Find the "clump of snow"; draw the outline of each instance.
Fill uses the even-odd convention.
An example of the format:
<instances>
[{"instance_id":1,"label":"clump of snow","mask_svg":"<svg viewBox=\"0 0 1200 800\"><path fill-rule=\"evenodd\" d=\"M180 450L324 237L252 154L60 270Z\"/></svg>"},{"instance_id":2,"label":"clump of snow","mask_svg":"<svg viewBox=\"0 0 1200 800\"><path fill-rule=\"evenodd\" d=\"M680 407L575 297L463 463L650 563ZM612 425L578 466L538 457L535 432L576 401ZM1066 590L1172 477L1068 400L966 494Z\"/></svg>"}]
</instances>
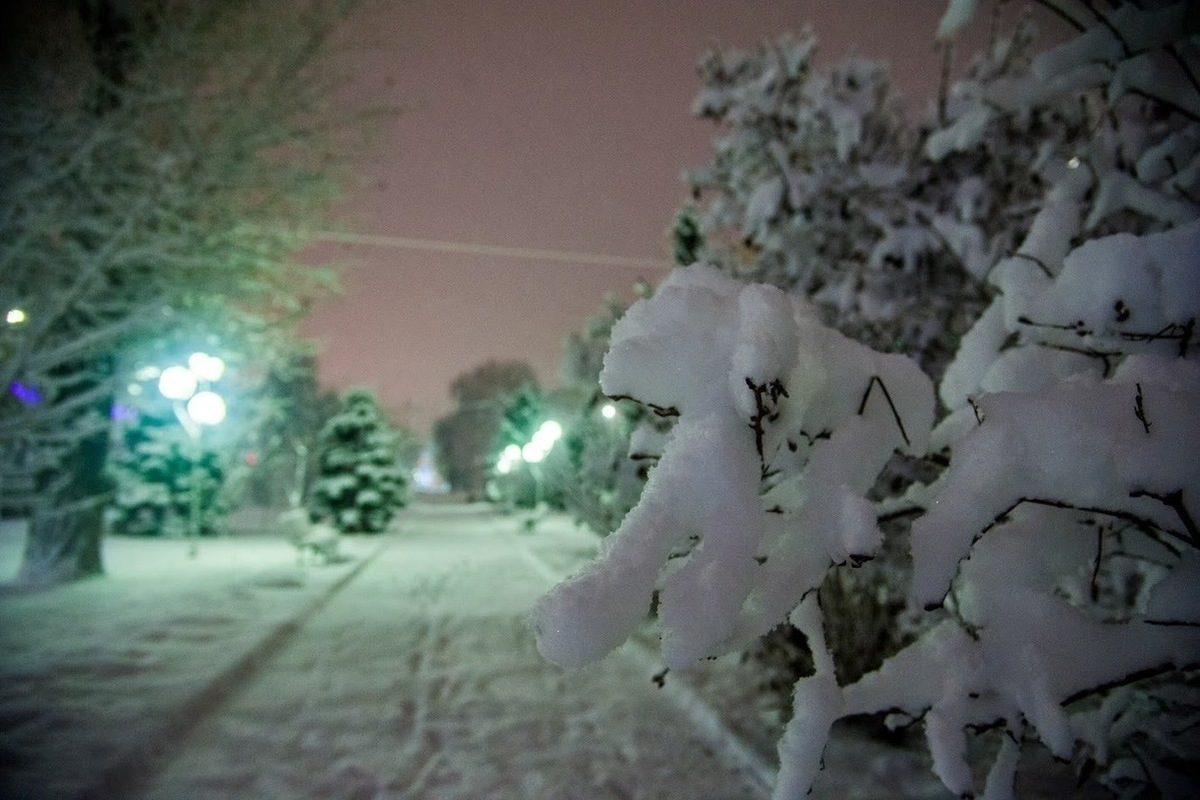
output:
<instances>
[{"instance_id":1,"label":"clump of snow","mask_svg":"<svg viewBox=\"0 0 1200 800\"><path fill-rule=\"evenodd\" d=\"M674 271L652 298L639 301L616 326L600 382L606 394L632 397L680 417L637 505L607 540L599 561L540 600L534 614L542 654L559 663L577 665L599 658L625 639L648 611L657 590L665 664L682 667L762 634L781 621L832 564L871 558L882 540L865 494L893 451L922 452L933 422L932 385L906 356L876 354L818 323L806 303L771 287L746 285L699 265ZM670 365L697 364L699 371L664 381ZM804 581L796 581L797 565L806 564Z\"/></svg>"}]
</instances>

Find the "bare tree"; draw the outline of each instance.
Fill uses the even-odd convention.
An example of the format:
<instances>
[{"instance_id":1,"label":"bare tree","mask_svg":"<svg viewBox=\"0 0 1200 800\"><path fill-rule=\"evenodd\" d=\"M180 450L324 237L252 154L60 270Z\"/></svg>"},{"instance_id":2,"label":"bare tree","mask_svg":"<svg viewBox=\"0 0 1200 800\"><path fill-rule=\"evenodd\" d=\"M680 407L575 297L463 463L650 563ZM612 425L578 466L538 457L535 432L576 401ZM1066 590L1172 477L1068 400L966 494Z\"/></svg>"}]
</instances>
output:
<instances>
[{"instance_id":1,"label":"bare tree","mask_svg":"<svg viewBox=\"0 0 1200 800\"><path fill-rule=\"evenodd\" d=\"M76 12L54 17L55 58L7 64L0 89L0 308L18 311L0 332L0 384L9 390L0 400L0 500L33 513L22 579L39 582L67 580L101 572L102 510L109 493L102 475L107 452L108 418L123 350L176 325L198 307L224 306L280 323L296 317L312 294L331 284L331 274L297 264L290 255L306 242L294 232L327 208L342 178L341 137L352 129L330 104L333 77L323 67L330 33L349 8L347 3L302 2L287 15L272 14L266 2L174 3L83 0ZM45 34L19 14L8 29Z\"/></svg>"}]
</instances>

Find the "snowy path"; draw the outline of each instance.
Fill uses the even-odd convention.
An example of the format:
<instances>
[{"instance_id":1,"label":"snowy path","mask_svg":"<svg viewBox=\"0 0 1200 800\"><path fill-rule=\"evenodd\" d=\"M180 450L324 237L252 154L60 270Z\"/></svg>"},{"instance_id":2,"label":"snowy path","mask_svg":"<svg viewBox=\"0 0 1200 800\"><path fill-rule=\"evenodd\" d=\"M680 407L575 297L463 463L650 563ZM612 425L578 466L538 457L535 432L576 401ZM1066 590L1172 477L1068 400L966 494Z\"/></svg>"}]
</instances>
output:
<instances>
[{"instance_id":1,"label":"snowy path","mask_svg":"<svg viewBox=\"0 0 1200 800\"><path fill-rule=\"evenodd\" d=\"M539 537L517 534L517 521L465 507L428 507L408 512L386 548L302 627L257 674L168 753L168 761L138 795L144 798L292 798L480 800L484 798L677 798L735 800L767 796L764 787L723 753L714 752L711 737L650 681L645 662L629 655L610 658L589 668L567 672L545 662L538 655L525 618L529 608L560 567L530 552Z\"/></svg>"}]
</instances>

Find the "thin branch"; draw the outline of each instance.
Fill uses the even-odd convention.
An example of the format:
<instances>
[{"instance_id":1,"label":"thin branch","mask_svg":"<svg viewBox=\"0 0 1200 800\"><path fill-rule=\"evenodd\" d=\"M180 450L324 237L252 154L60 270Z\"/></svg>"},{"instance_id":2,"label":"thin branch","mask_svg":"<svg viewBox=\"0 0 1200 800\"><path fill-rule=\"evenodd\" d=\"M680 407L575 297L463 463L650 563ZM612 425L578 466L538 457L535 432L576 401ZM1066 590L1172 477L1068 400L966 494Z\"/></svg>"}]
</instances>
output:
<instances>
[{"instance_id":1,"label":"thin branch","mask_svg":"<svg viewBox=\"0 0 1200 800\"><path fill-rule=\"evenodd\" d=\"M1051 0L1037 0L1037 4L1045 8L1060 18L1077 31L1081 33L1086 31L1086 26L1080 21L1074 18L1056 3Z\"/></svg>"},{"instance_id":2,"label":"thin branch","mask_svg":"<svg viewBox=\"0 0 1200 800\"><path fill-rule=\"evenodd\" d=\"M1130 522L1141 532L1153 539L1167 549L1174 555L1179 555L1180 551L1161 539L1158 533L1160 532L1181 541L1187 540L1183 533L1166 528L1152 521L1121 509L1109 509L1092 506L1081 506L1060 500L1045 498L1021 497L999 514L979 532L976 539L987 533L995 526L1007 521L1009 516L1016 508L1026 503L1048 507L1112 517Z\"/></svg>"},{"instance_id":3,"label":"thin branch","mask_svg":"<svg viewBox=\"0 0 1200 800\"><path fill-rule=\"evenodd\" d=\"M1136 391L1134 410L1135 415L1142 425L1146 434L1150 434L1150 424L1146 416L1143 401L1143 390L1140 382L1135 383Z\"/></svg>"},{"instance_id":4,"label":"thin branch","mask_svg":"<svg viewBox=\"0 0 1200 800\"><path fill-rule=\"evenodd\" d=\"M911 441L906 431L902 420L897 410L890 394L886 386L882 380L878 375L873 375L870 380L858 407L857 413L860 417L864 412L873 387L878 384L882 392L895 420L904 441L907 446L911 446Z\"/></svg>"},{"instance_id":5,"label":"thin branch","mask_svg":"<svg viewBox=\"0 0 1200 800\"><path fill-rule=\"evenodd\" d=\"M1147 497L1155 500L1174 510L1191 538L1191 545L1200 549L1200 530L1195 519L1185 505L1183 499L1182 489L1178 489L1166 494L1158 494L1142 490L1137 490L1130 493L1133 498Z\"/></svg>"}]
</instances>

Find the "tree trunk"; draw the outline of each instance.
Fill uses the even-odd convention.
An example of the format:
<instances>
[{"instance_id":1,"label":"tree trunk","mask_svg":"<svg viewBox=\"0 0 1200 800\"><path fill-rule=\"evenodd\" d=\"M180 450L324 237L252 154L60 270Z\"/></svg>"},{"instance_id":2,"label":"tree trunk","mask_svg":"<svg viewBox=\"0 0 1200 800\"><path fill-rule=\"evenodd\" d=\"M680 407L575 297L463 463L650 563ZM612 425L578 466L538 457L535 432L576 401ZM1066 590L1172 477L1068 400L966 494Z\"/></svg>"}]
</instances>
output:
<instances>
[{"instance_id":1,"label":"tree trunk","mask_svg":"<svg viewBox=\"0 0 1200 800\"><path fill-rule=\"evenodd\" d=\"M45 485L50 478L44 478L39 500L35 506L28 532L23 560L18 580L23 583L36 585L62 583L102 574L101 545L103 534L103 513L110 485L103 473L107 459L109 432L105 429L89 436L80 443L65 466L70 478L66 484L54 492Z\"/></svg>"},{"instance_id":2,"label":"tree trunk","mask_svg":"<svg viewBox=\"0 0 1200 800\"><path fill-rule=\"evenodd\" d=\"M23 561L19 575L19 582L38 585L62 583L103 574L101 555L101 543L103 531L103 503L95 498L59 507L41 507L35 511L29 527Z\"/></svg>"}]
</instances>

